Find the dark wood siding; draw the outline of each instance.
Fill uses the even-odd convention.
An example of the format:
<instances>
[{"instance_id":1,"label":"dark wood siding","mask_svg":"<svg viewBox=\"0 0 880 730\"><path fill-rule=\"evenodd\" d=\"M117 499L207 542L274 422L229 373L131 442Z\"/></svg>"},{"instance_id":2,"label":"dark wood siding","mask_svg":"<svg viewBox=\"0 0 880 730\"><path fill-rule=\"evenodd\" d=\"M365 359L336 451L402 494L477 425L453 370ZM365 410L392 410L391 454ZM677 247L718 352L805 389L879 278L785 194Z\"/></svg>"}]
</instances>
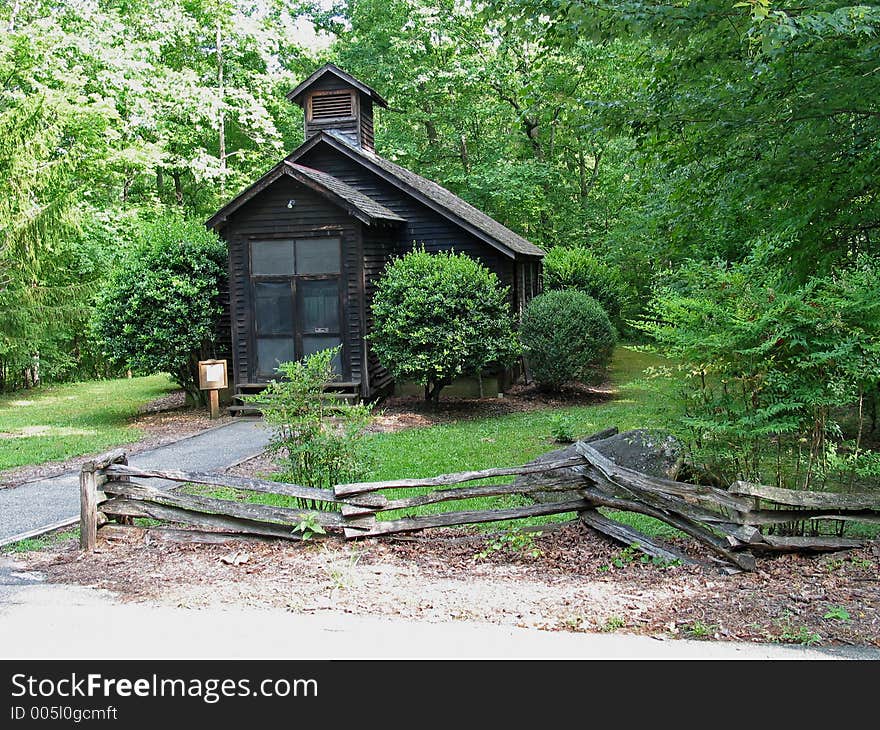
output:
<instances>
[{"instance_id":1,"label":"dark wood siding","mask_svg":"<svg viewBox=\"0 0 880 730\"><path fill-rule=\"evenodd\" d=\"M360 245L360 225L339 208L305 187L288 178L281 178L233 214L222 234L229 246L230 262L230 307L232 319L234 372L236 383L256 382L256 367L254 351L252 288L249 267L249 244L251 240L273 238L303 238L317 235L340 237L342 248L341 288L343 293L343 376L358 382L363 374L362 284L363 280ZM290 199L295 200L294 208L288 209L287 204Z\"/></svg>"},{"instance_id":2,"label":"dark wood siding","mask_svg":"<svg viewBox=\"0 0 880 730\"><path fill-rule=\"evenodd\" d=\"M363 243L363 266L365 287L364 322L366 332L371 333L373 320L371 308L372 300L376 290L376 284L386 265L395 253L397 233L390 229L371 229L364 226ZM364 394L370 396L381 394L389 390L393 384L393 377L380 363L367 340L365 349L367 354L367 372L369 388Z\"/></svg>"},{"instance_id":3,"label":"dark wood siding","mask_svg":"<svg viewBox=\"0 0 880 730\"><path fill-rule=\"evenodd\" d=\"M372 101L366 96L361 96L360 102L361 106L361 115L360 119L361 131L361 144L362 148L375 152L374 129L374 125L372 105Z\"/></svg>"},{"instance_id":4,"label":"dark wood siding","mask_svg":"<svg viewBox=\"0 0 880 730\"><path fill-rule=\"evenodd\" d=\"M407 223L388 235L396 235L394 253L402 254L411 249L414 242L418 245L424 244L426 250L433 252L451 250L465 253L479 261L496 274L503 285L511 287L511 303L513 307L514 261L486 243L474 237L456 225L340 153L325 146L319 146L299 159L299 163L325 171L352 186L406 219Z\"/></svg>"}]
</instances>

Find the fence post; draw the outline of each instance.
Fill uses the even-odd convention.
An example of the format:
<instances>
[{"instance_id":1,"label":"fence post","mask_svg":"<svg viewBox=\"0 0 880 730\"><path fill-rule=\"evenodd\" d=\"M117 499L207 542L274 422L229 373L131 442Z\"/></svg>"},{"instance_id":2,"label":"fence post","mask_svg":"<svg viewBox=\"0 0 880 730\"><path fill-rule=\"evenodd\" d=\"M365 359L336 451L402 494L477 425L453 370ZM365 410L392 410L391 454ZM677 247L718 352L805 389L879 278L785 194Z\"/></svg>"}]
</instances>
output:
<instances>
[{"instance_id":1,"label":"fence post","mask_svg":"<svg viewBox=\"0 0 880 730\"><path fill-rule=\"evenodd\" d=\"M80 521L80 549L87 551L92 551L96 548L97 536L97 491L96 464L92 460L82 465L80 476L80 503L81 508Z\"/></svg>"}]
</instances>

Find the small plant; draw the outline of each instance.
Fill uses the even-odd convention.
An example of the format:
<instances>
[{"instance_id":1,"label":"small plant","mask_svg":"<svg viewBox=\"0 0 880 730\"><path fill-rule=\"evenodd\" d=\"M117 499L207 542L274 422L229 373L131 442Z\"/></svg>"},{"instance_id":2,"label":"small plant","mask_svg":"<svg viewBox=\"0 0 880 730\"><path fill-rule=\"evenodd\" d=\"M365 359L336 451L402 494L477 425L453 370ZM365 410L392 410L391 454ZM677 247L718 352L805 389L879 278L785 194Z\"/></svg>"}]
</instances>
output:
<instances>
[{"instance_id":1,"label":"small plant","mask_svg":"<svg viewBox=\"0 0 880 730\"><path fill-rule=\"evenodd\" d=\"M607 618L601 629L604 632L613 632L622 628L626 625L625 620L621 617L615 615Z\"/></svg>"},{"instance_id":2,"label":"small plant","mask_svg":"<svg viewBox=\"0 0 880 730\"><path fill-rule=\"evenodd\" d=\"M692 637L701 639L710 637L717 633L719 626L712 624L707 624L699 620L696 620L686 627L686 633Z\"/></svg>"},{"instance_id":3,"label":"small plant","mask_svg":"<svg viewBox=\"0 0 880 730\"><path fill-rule=\"evenodd\" d=\"M792 616L791 612L786 611L781 618L776 621L781 631L776 638L777 641L784 643L794 643L806 646L811 646L821 643L821 636L805 626L795 626L792 621Z\"/></svg>"},{"instance_id":4,"label":"small plant","mask_svg":"<svg viewBox=\"0 0 880 730\"><path fill-rule=\"evenodd\" d=\"M326 534L326 530L319 522L314 514L306 514L304 513L300 515L300 522L296 525L292 531L293 534L300 533L302 540L310 540L315 534L321 535Z\"/></svg>"},{"instance_id":5,"label":"small plant","mask_svg":"<svg viewBox=\"0 0 880 730\"><path fill-rule=\"evenodd\" d=\"M366 429L372 416L369 405L328 402L324 392L324 385L334 379L332 361L339 347L314 353L301 361L281 363L278 368L280 378L270 382L262 393L242 398L247 402L258 403L266 422L272 429L269 451L281 468L276 476L280 480L305 486L327 489L338 483L354 481L369 468L369 451L366 444ZM332 503L297 498L297 508L315 510L336 507Z\"/></svg>"},{"instance_id":6,"label":"small plant","mask_svg":"<svg viewBox=\"0 0 880 730\"><path fill-rule=\"evenodd\" d=\"M847 559L830 559L823 566L830 572L834 572L849 567L862 570L874 570L875 564L870 560L862 558L849 558Z\"/></svg>"},{"instance_id":7,"label":"small plant","mask_svg":"<svg viewBox=\"0 0 880 730\"><path fill-rule=\"evenodd\" d=\"M833 606L823 616L824 619L829 620L834 620L845 623L849 623L851 620L850 614L844 606Z\"/></svg>"},{"instance_id":8,"label":"small plant","mask_svg":"<svg viewBox=\"0 0 880 730\"><path fill-rule=\"evenodd\" d=\"M551 424L551 434L556 442L561 443L573 443L576 439L575 427L576 428L575 422L570 416L560 415L554 418Z\"/></svg>"},{"instance_id":9,"label":"small plant","mask_svg":"<svg viewBox=\"0 0 880 730\"><path fill-rule=\"evenodd\" d=\"M352 574L360 559L361 555L357 552L351 552L345 564L341 565L338 559L340 553L332 550L325 545L323 546L321 567L333 584L335 590L341 590L349 587L352 579Z\"/></svg>"},{"instance_id":10,"label":"small plant","mask_svg":"<svg viewBox=\"0 0 880 730\"><path fill-rule=\"evenodd\" d=\"M513 557L523 557L528 556L534 558L540 557L543 553L536 545L536 538L541 536L542 532L525 532L519 529L515 529L487 538L484 545L484 549L477 555L478 559L485 559L496 553L504 553Z\"/></svg>"},{"instance_id":11,"label":"small plant","mask_svg":"<svg viewBox=\"0 0 880 730\"><path fill-rule=\"evenodd\" d=\"M639 561L644 564L649 564L660 569L666 569L681 566L683 562L679 559L666 559L656 556L643 555Z\"/></svg>"}]
</instances>

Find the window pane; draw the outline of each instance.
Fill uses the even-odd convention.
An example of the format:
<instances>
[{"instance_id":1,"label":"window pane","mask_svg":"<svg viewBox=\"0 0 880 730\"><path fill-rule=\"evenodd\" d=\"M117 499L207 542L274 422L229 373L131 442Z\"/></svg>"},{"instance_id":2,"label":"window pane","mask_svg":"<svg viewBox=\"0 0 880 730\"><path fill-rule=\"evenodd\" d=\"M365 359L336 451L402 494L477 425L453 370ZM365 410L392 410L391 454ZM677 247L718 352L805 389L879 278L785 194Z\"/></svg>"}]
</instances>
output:
<instances>
[{"instance_id":1,"label":"window pane","mask_svg":"<svg viewBox=\"0 0 880 730\"><path fill-rule=\"evenodd\" d=\"M337 278L330 280L298 280L297 285L300 304L300 314L303 332L320 334L325 333L339 333L340 329L339 304L339 286Z\"/></svg>"},{"instance_id":2,"label":"window pane","mask_svg":"<svg viewBox=\"0 0 880 730\"><path fill-rule=\"evenodd\" d=\"M309 335L303 335L303 356L306 357L317 352L335 347L341 345L341 339L337 336ZM334 357L332 361L333 371L340 375L342 371L341 364L341 349Z\"/></svg>"},{"instance_id":3,"label":"window pane","mask_svg":"<svg viewBox=\"0 0 880 730\"><path fill-rule=\"evenodd\" d=\"M255 297L256 329L258 334L293 334L293 302L290 284L282 282L254 282Z\"/></svg>"},{"instance_id":4,"label":"window pane","mask_svg":"<svg viewBox=\"0 0 880 730\"><path fill-rule=\"evenodd\" d=\"M279 363L295 360L294 342L292 338L257 338L257 353L258 371L263 374L271 375L275 373Z\"/></svg>"},{"instance_id":5,"label":"window pane","mask_svg":"<svg viewBox=\"0 0 880 730\"><path fill-rule=\"evenodd\" d=\"M340 272L340 239L303 239L296 241L296 274L327 274Z\"/></svg>"},{"instance_id":6,"label":"window pane","mask_svg":"<svg viewBox=\"0 0 880 730\"><path fill-rule=\"evenodd\" d=\"M280 241L251 241L252 275L290 275L294 273L294 264L293 241Z\"/></svg>"}]
</instances>

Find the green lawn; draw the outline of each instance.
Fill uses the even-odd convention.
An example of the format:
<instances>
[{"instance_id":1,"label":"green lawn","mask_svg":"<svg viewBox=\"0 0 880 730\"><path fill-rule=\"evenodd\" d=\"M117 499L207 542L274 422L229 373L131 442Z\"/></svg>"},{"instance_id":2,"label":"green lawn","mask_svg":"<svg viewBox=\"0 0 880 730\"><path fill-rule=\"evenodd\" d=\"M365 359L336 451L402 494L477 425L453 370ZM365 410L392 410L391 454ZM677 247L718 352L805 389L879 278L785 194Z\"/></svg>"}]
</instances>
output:
<instances>
[{"instance_id":1,"label":"green lawn","mask_svg":"<svg viewBox=\"0 0 880 730\"><path fill-rule=\"evenodd\" d=\"M16 467L43 463L101 451L137 440L142 433L130 424L139 407L177 388L167 375L153 376L48 386L0 396L0 471Z\"/></svg>"},{"instance_id":2,"label":"green lawn","mask_svg":"<svg viewBox=\"0 0 880 730\"><path fill-rule=\"evenodd\" d=\"M554 421L564 416L572 425L575 436L584 436L615 425L622 431L637 428L663 427L672 415L671 400L663 397L657 386L648 387L644 374L645 368L663 365L665 361L656 356L624 347L617 347L611 367L611 378L617 390L605 403L533 411L486 419L473 420L377 435L372 442L376 466L366 478L369 482L407 477L428 477L450 472L519 465L560 446L552 437ZM493 497L441 503L419 508L418 514L464 509L474 510L530 504L526 497ZM627 515L624 520L654 534L670 534L673 530L655 520L637 515ZM517 521L518 525L570 519L573 514ZM414 494L414 490L389 490L382 492L390 498ZM384 513L383 519L391 519L406 514L415 514L416 510Z\"/></svg>"},{"instance_id":3,"label":"green lawn","mask_svg":"<svg viewBox=\"0 0 880 730\"><path fill-rule=\"evenodd\" d=\"M646 368L663 364L657 356L618 346L611 367L611 377L618 391L604 403L527 412L487 419L473 420L377 435L372 442L377 465L368 478L372 481L410 477L426 477L450 472L524 464L541 454L558 447L552 436L554 420L562 416L571 421L576 436L584 436L615 425L622 431L642 427L662 427L671 413L669 401L644 386L643 373Z\"/></svg>"},{"instance_id":4,"label":"green lawn","mask_svg":"<svg viewBox=\"0 0 880 730\"><path fill-rule=\"evenodd\" d=\"M584 436L615 425L623 430L644 427L663 427L671 415L670 399L662 397L662 391L646 387L644 373L645 368L664 364L660 358L625 347L618 347L611 368L611 377L616 387L614 395L597 404L545 409L483 419L469 420L372 436L370 445L375 466L363 479L372 481L388 480L406 477L427 477L452 472L523 464L546 452L561 447L552 437L554 422L561 417L567 419L575 435ZM513 496L508 498L494 497L445 502L410 510L384 513L382 519L393 519L403 515L458 510L477 510L531 504L527 497ZM189 487L191 491L227 499L240 499L282 506L296 506L295 501L281 496L206 487ZM669 534L675 532L658 521L638 515L616 514L618 518L653 534ZM571 519L572 514L517 521L517 525ZM391 498L412 495L416 490L385 490L384 494ZM507 523L489 523L487 530L508 527Z\"/></svg>"}]
</instances>

